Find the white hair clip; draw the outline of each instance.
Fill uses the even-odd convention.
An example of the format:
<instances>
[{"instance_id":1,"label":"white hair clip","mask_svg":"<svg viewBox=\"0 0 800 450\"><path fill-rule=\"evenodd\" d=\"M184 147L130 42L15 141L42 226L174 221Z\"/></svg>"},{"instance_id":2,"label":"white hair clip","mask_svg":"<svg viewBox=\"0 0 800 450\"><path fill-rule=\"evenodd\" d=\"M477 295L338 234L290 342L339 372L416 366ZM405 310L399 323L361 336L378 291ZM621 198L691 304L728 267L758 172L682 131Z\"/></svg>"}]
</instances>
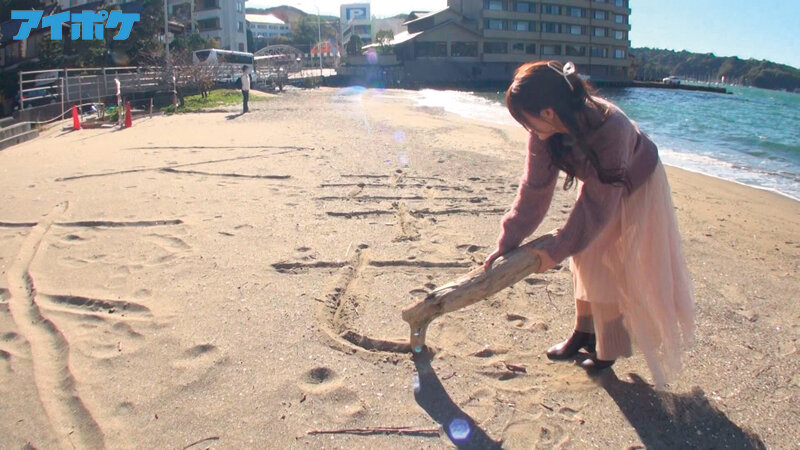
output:
<instances>
[{"instance_id":1,"label":"white hair clip","mask_svg":"<svg viewBox=\"0 0 800 450\"><path fill-rule=\"evenodd\" d=\"M576 73L576 69L574 63L570 61L563 65L563 70L558 68L552 61L547 63L547 66L556 72L563 77L569 86L570 90L574 92L574 88L568 77Z\"/></svg>"}]
</instances>

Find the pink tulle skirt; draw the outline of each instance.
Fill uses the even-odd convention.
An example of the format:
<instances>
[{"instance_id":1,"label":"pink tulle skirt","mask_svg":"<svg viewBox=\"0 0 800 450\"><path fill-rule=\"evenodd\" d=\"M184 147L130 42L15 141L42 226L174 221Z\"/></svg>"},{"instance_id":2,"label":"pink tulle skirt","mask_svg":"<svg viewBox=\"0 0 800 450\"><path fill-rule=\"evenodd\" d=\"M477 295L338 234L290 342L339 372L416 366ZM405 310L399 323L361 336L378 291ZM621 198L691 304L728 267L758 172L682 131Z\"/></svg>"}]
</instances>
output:
<instances>
[{"instance_id":1,"label":"pink tulle skirt","mask_svg":"<svg viewBox=\"0 0 800 450\"><path fill-rule=\"evenodd\" d=\"M624 196L614 217L601 234L583 251L572 258L571 267L574 278L574 291L576 300L613 306L621 315L621 321L636 348L642 353L652 373L656 386L661 388L678 374L681 368L681 354L694 343L695 307L690 278L681 247L681 239L664 166L660 162L648 180L631 194ZM604 338L598 334L598 340Z\"/></svg>"}]
</instances>

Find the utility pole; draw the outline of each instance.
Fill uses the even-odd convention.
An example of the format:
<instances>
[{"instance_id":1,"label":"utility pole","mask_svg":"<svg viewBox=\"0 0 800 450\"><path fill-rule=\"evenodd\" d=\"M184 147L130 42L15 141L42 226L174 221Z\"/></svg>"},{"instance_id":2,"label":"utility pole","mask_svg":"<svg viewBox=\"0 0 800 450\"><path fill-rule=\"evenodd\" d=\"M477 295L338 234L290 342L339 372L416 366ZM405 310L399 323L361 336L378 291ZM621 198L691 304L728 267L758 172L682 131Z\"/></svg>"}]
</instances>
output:
<instances>
[{"instance_id":1,"label":"utility pole","mask_svg":"<svg viewBox=\"0 0 800 450\"><path fill-rule=\"evenodd\" d=\"M166 64L168 83L171 81L173 89L172 94L172 103L177 109L177 98L176 81L173 73L171 61L169 37L168 14L168 0L164 0L164 34L165 48Z\"/></svg>"},{"instance_id":2,"label":"utility pole","mask_svg":"<svg viewBox=\"0 0 800 450\"><path fill-rule=\"evenodd\" d=\"M319 58L320 78L324 77L323 76L322 59L321 36L321 24L320 11L318 5L317 8L316 6L318 14L317 16L318 20L318 54Z\"/></svg>"}]
</instances>

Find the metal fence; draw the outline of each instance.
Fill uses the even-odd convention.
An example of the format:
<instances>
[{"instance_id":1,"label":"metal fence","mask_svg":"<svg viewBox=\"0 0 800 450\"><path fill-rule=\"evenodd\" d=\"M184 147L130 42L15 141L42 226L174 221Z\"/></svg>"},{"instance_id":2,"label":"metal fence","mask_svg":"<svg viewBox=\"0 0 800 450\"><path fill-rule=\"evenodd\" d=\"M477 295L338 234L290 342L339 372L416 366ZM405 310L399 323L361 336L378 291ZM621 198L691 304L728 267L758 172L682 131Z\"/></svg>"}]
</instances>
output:
<instances>
[{"instance_id":1,"label":"metal fence","mask_svg":"<svg viewBox=\"0 0 800 450\"><path fill-rule=\"evenodd\" d=\"M62 109L73 104L117 96L117 80L119 80L121 95L169 89L170 85L163 69L156 67L112 67L108 68L59 69L19 72L19 90L20 94L18 104L20 110L38 106L61 103Z\"/></svg>"}]
</instances>

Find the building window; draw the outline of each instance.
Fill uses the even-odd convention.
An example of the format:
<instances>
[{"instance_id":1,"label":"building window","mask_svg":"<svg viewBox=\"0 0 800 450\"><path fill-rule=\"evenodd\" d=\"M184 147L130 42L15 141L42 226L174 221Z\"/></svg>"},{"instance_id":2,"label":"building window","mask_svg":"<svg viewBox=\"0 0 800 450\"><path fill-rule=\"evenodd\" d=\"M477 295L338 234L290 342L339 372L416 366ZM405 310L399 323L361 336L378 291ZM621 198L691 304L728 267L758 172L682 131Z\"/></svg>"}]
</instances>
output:
<instances>
[{"instance_id":1,"label":"building window","mask_svg":"<svg viewBox=\"0 0 800 450\"><path fill-rule=\"evenodd\" d=\"M614 38L618 40L623 40L626 38L625 34L627 34L623 31L615 30L614 33Z\"/></svg>"},{"instance_id":2,"label":"building window","mask_svg":"<svg viewBox=\"0 0 800 450\"><path fill-rule=\"evenodd\" d=\"M237 29L240 33L244 32L244 22L239 21L238 23L238 27Z\"/></svg>"},{"instance_id":3,"label":"building window","mask_svg":"<svg viewBox=\"0 0 800 450\"><path fill-rule=\"evenodd\" d=\"M542 9L541 13L543 14L556 15L561 15L561 6L549 4L542 4Z\"/></svg>"},{"instance_id":4,"label":"building window","mask_svg":"<svg viewBox=\"0 0 800 450\"><path fill-rule=\"evenodd\" d=\"M508 54L508 42L484 42L484 54Z\"/></svg>"},{"instance_id":5,"label":"building window","mask_svg":"<svg viewBox=\"0 0 800 450\"><path fill-rule=\"evenodd\" d=\"M625 0L615 0L615 6L620 7L625 7Z\"/></svg>"},{"instance_id":6,"label":"building window","mask_svg":"<svg viewBox=\"0 0 800 450\"><path fill-rule=\"evenodd\" d=\"M624 59L626 56L626 51L623 49L615 49L614 52L614 58L617 59Z\"/></svg>"},{"instance_id":7,"label":"building window","mask_svg":"<svg viewBox=\"0 0 800 450\"><path fill-rule=\"evenodd\" d=\"M456 57L478 57L478 42L452 42L451 47L451 56Z\"/></svg>"},{"instance_id":8,"label":"building window","mask_svg":"<svg viewBox=\"0 0 800 450\"><path fill-rule=\"evenodd\" d=\"M243 2L239 1L237 1L236 4L237 12L241 12L240 13L244 11Z\"/></svg>"},{"instance_id":9,"label":"building window","mask_svg":"<svg viewBox=\"0 0 800 450\"><path fill-rule=\"evenodd\" d=\"M525 44L523 43L514 43L512 46L512 53L524 53L525 51Z\"/></svg>"},{"instance_id":10,"label":"building window","mask_svg":"<svg viewBox=\"0 0 800 450\"><path fill-rule=\"evenodd\" d=\"M542 23L542 31L548 33L561 33L562 31L562 24L546 22Z\"/></svg>"},{"instance_id":11,"label":"building window","mask_svg":"<svg viewBox=\"0 0 800 450\"><path fill-rule=\"evenodd\" d=\"M594 10L593 13L594 19L599 20L608 20L608 12L606 11L598 10Z\"/></svg>"},{"instance_id":12,"label":"building window","mask_svg":"<svg viewBox=\"0 0 800 450\"><path fill-rule=\"evenodd\" d=\"M586 9L584 8L571 7L567 7L567 15L571 16L572 17L581 18L586 17Z\"/></svg>"},{"instance_id":13,"label":"building window","mask_svg":"<svg viewBox=\"0 0 800 450\"><path fill-rule=\"evenodd\" d=\"M513 21L513 29L516 31L527 32L531 32L535 31L535 27L533 22L527 21Z\"/></svg>"},{"instance_id":14,"label":"building window","mask_svg":"<svg viewBox=\"0 0 800 450\"><path fill-rule=\"evenodd\" d=\"M219 18L211 18L209 19L197 20L198 30L202 32L202 31L215 30L220 29L220 22Z\"/></svg>"},{"instance_id":15,"label":"building window","mask_svg":"<svg viewBox=\"0 0 800 450\"><path fill-rule=\"evenodd\" d=\"M596 47L592 47L590 51L590 56L593 57L607 58L608 56L608 49L606 48Z\"/></svg>"},{"instance_id":16,"label":"building window","mask_svg":"<svg viewBox=\"0 0 800 450\"><path fill-rule=\"evenodd\" d=\"M507 0L484 0L484 9L501 11L502 10L507 10Z\"/></svg>"},{"instance_id":17,"label":"building window","mask_svg":"<svg viewBox=\"0 0 800 450\"><path fill-rule=\"evenodd\" d=\"M239 43L238 46L238 51L243 52L245 51L244 45L243 43Z\"/></svg>"},{"instance_id":18,"label":"building window","mask_svg":"<svg viewBox=\"0 0 800 450\"><path fill-rule=\"evenodd\" d=\"M565 48L566 52L565 52L567 56L586 56L586 48L585 46L581 46L571 45L567 44Z\"/></svg>"},{"instance_id":19,"label":"building window","mask_svg":"<svg viewBox=\"0 0 800 450\"><path fill-rule=\"evenodd\" d=\"M607 29L605 28L595 27L594 29L594 33L593 33L595 37L607 37Z\"/></svg>"},{"instance_id":20,"label":"building window","mask_svg":"<svg viewBox=\"0 0 800 450\"><path fill-rule=\"evenodd\" d=\"M416 56L419 57L447 57L447 42L440 42L416 42L414 47Z\"/></svg>"},{"instance_id":21,"label":"building window","mask_svg":"<svg viewBox=\"0 0 800 450\"><path fill-rule=\"evenodd\" d=\"M219 2L219 0L199 0L197 3L198 8L197 9L202 11L203 10L216 9L220 9Z\"/></svg>"},{"instance_id":22,"label":"building window","mask_svg":"<svg viewBox=\"0 0 800 450\"><path fill-rule=\"evenodd\" d=\"M561 55L561 46L559 45L542 45L541 48L541 54L544 56L550 56Z\"/></svg>"},{"instance_id":23,"label":"building window","mask_svg":"<svg viewBox=\"0 0 800 450\"><path fill-rule=\"evenodd\" d=\"M527 44L526 47L526 54L532 55L536 55L536 45L534 44Z\"/></svg>"},{"instance_id":24,"label":"building window","mask_svg":"<svg viewBox=\"0 0 800 450\"><path fill-rule=\"evenodd\" d=\"M504 30L508 29L508 20L492 19L486 19L485 24L485 29L496 30Z\"/></svg>"},{"instance_id":25,"label":"building window","mask_svg":"<svg viewBox=\"0 0 800 450\"><path fill-rule=\"evenodd\" d=\"M581 35L585 34L584 27L579 25L565 25L566 27L566 31L568 34L577 35Z\"/></svg>"},{"instance_id":26,"label":"building window","mask_svg":"<svg viewBox=\"0 0 800 450\"><path fill-rule=\"evenodd\" d=\"M615 23L620 24L625 24L626 22L626 16L617 14L616 16L615 14Z\"/></svg>"},{"instance_id":27,"label":"building window","mask_svg":"<svg viewBox=\"0 0 800 450\"><path fill-rule=\"evenodd\" d=\"M515 11L518 12L530 12L530 13L534 12L534 8L532 3L530 2L520 1L516 1L515 4Z\"/></svg>"}]
</instances>

